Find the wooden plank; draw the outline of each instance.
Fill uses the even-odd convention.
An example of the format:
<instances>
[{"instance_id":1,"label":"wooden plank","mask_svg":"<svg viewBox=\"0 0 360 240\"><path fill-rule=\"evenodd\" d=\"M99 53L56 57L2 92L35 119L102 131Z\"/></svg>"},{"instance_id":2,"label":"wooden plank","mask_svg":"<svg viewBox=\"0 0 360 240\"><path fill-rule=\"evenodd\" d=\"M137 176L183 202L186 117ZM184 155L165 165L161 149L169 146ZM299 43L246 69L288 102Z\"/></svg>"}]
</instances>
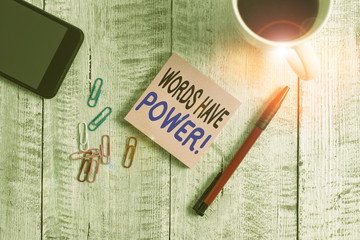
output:
<instances>
[{"instance_id":1,"label":"wooden plank","mask_svg":"<svg viewBox=\"0 0 360 240\"><path fill-rule=\"evenodd\" d=\"M323 30L314 39L314 47L322 62L322 73L320 77L310 82L302 82L301 87L300 145L300 163L299 234L300 239L360 239L360 153L359 149L360 121L358 116L360 112L359 97L360 87L359 83L360 77L359 44L360 28L359 1L355 0L347 1L336 0L334 4L330 19Z\"/></svg>"},{"instance_id":2,"label":"wooden plank","mask_svg":"<svg viewBox=\"0 0 360 240\"><path fill-rule=\"evenodd\" d=\"M42 102L41 98L30 92L0 77L0 106L1 110L0 121L0 154L1 152L0 164L0 239L35 239L40 238L41 232L41 182L42 160L41 152L42 144ZM28 1L40 8L42 5L42 1L38 0Z\"/></svg>"},{"instance_id":3,"label":"wooden plank","mask_svg":"<svg viewBox=\"0 0 360 240\"><path fill-rule=\"evenodd\" d=\"M209 2L182 0L175 0L173 4L173 50L235 96L241 100L242 104L237 112L220 134L205 155L193 169L187 169L177 159L172 160L171 169L171 238L179 239L295 239L297 232L296 216L297 212L297 78L282 57L271 53L265 53L249 45L237 35L230 19L231 13L227 5L229 1L213 1ZM275 92L285 85L289 85L291 89L281 109L232 177L221 193L207 211L204 217L196 216L191 208L219 171L225 167L250 132L266 103Z\"/></svg>"},{"instance_id":4,"label":"wooden plank","mask_svg":"<svg viewBox=\"0 0 360 240\"><path fill-rule=\"evenodd\" d=\"M170 55L171 5L169 1L85 1L71 1L57 0L46 3L47 10L75 24L85 31L86 40L57 97L45 103L45 121L44 178L44 238L87 239L122 239L145 238L163 239L169 237L169 180L169 154L163 150L125 121L124 117ZM96 183L78 183L76 179L80 163L69 161L69 154L77 150L77 124L82 120L89 122L106 106L112 107L113 111L108 120L97 130L89 133L91 147L99 147L102 134L110 134L112 141L112 152L113 164L109 166L101 165ZM104 83L97 108L89 108L86 101L89 96L89 81L102 76ZM127 140L131 135L139 138L133 166L129 169L122 168L122 164Z\"/></svg>"},{"instance_id":5,"label":"wooden plank","mask_svg":"<svg viewBox=\"0 0 360 240\"><path fill-rule=\"evenodd\" d=\"M44 109L44 147L43 151L44 159L43 163L44 167L43 212L43 225L42 238L47 239L83 239L88 230L88 226L85 226L84 220L89 217L90 211L85 209L90 209L94 206L91 190L93 186L86 184L79 184L76 179L79 168L79 162L71 162L69 158L70 153L75 152L78 148L77 124L81 121L87 121L86 116L86 105L89 92L89 81L88 77L89 73L89 45L87 35L83 44L56 97L50 100L45 100ZM87 16L84 15L87 10L86 5L81 2L75 1L46 1L45 10L83 29L87 26ZM85 12L82 15L81 10Z\"/></svg>"}]
</instances>

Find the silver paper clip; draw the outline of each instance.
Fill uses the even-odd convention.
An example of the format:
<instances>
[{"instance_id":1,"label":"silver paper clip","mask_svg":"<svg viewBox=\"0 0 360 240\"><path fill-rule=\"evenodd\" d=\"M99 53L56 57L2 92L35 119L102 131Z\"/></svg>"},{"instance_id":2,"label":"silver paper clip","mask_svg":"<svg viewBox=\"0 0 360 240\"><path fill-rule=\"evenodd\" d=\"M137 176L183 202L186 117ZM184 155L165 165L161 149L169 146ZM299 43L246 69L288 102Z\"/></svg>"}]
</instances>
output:
<instances>
[{"instance_id":1,"label":"silver paper clip","mask_svg":"<svg viewBox=\"0 0 360 240\"><path fill-rule=\"evenodd\" d=\"M87 126L85 122L80 122L78 126L79 138L79 150L82 151L87 151L89 148L89 141L87 129ZM82 126L83 124L83 128Z\"/></svg>"},{"instance_id":2,"label":"silver paper clip","mask_svg":"<svg viewBox=\"0 0 360 240\"><path fill-rule=\"evenodd\" d=\"M112 110L110 107L106 107L89 123L88 128L90 131L94 131L105 121L107 117L111 114ZM106 110L108 110L108 113L105 114L102 119L97 122L98 119L103 115ZM92 126L93 124L95 127L94 129Z\"/></svg>"},{"instance_id":3,"label":"silver paper clip","mask_svg":"<svg viewBox=\"0 0 360 240\"><path fill-rule=\"evenodd\" d=\"M101 89L103 84L103 79L101 78L97 78L94 83L94 85L89 98L88 100L88 104L90 107L94 107L96 106L101 93ZM96 93L96 96L94 96L94 93L97 88L97 82L100 81L101 81L100 86L99 85L98 89ZM94 102L93 104L91 103Z\"/></svg>"}]
</instances>

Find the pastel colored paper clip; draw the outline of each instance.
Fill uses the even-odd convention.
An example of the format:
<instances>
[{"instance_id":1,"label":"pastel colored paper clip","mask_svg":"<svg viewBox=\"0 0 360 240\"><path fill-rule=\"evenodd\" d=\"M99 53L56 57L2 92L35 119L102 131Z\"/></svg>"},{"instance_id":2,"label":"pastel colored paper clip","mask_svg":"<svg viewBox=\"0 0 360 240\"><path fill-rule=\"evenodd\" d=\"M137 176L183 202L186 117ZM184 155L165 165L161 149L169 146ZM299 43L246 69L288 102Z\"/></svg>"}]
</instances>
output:
<instances>
[{"instance_id":1,"label":"pastel colored paper clip","mask_svg":"<svg viewBox=\"0 0 360 240\"><path fill-rule=\"evenodd\" d=\"M133 137L130 137L128 140L126 151L125 158L124 156L123 166L126 168L130 168L133 162L134 156L136 150L137 144L137 138ZM129 151L132 150L132 153L130 155L130 161L128 165L126 165L126 160L128 159ZM130 142L132 139L134 140L134 144L132 145L131 146Z\"/></svg>"},{"instance_id":2,"label":"pastel colored paper clip","mask_svg":"<svg viewBox=\"0 0 360 240\"><path fill-rule=\"evenodd\" d=\"M87 179L87 175L90 168L91 158L91 154L90 152L86 152L83 157L82 159L83 159L80 169L80 171L78 175L78 181L83 182L85 182ZM84 168L87 163L87 165L86 169L84 172ZM82 180L81 177L83 174L84 176L84 177Z\"/></svg>"},{"instance_id":3,"label":"pastel colored paper clip","mask_svg":"<svg viewBox=\"0 0 360 240\"><path fill-rule=\"evenodd\" d=\"M93 183L96 181L96 177L98 173L100 162L99 160L100 156L91 156L91 154L90 152L86 152L83 159L78 177L78 181L83 182L88 181L89 183ZM83 178L80 177L84 176L83 177Z\"/></svg>"},{"instance_id":4,"label":"pastel colored paper clip","mask_svg":"<svg viewBox=\"0 0 360 240\"><path fill-rule=\"evenodd\" d=\"M91 160L89 169L87 175L87 181L90 183L94 183L96 180L97 175L99 170L100 162L100 156L96 156L98 157L93 157Z\"/></svg>"},{"instance_id":5,"label":"pastel colored paper clip","mask_svg":"<svg viewBox=\"0 0 360 240\"><path fill-rule=\"evenodd\" d=\"M79 138L79 151L87 151L89 148L89 141L87 129L87 124L84 122L80 122L78 126Z\"/></svg>"},{"instance_id":6,"label":"pastel colored paper clip","mask_svg":"<svg viewBox=\"0 0 360 240\"><path fill-rule=\"evenodd\" d=\"M103 84L103 79L101 78L97 78L94 83L94 85L91 92L90 96L88 100L88 106L93 107L95 107L96 106L101 93L101 89ZM97 82L100 81L101 81L100 86L97 88ZM96 89L97 89L98 89L96 93L96 96L94 96L94 93ZM93 105L92 103L93 101Z\"/></svg>"},{"instance_id":7,"label":"pastel colored paper clip","mask_svg":"<svg viewBox=\"0 0 360 240\"><path fill-rule=\"evenodd\" d=\"M94 131L105 121L107 117L111 114L112 110L110 107L106 107L89 123L88 128L90 131ZM96 122L103 114L108 108L108 113L106 113L104 117L100 120L97 122ZM94 127L96 128L92 128L92 125L96 126Z\"/></svg>"},{"instance_id":8,"label":"pastel colored paper clip","mask_svg":"<svg viewBox=\"0 0 360 240\"><path fill-rule=\"evenodd\" d=\"M86 151L81 151L73 153L70 155L70 159L73 160L78 160L83 159L87 157L90 158L88 157L93 157L100 156L100 150L96 148L92 149L90 149ZM86 157L85 155L86 153ZM87 154L88 153L90 154Z\"/></svg>"},{"instance_id":9,"label":"pastel colored paper clip","mask_svg":"<svg viewBox=\"0 0 360 240\"><path fill-rule=\"evenodd\" d=\"M110 164L111 160L110 145L110 136L108 135L103 135L102 138L102 142L100 147L101 155L101 162L105 165L106 165ZM107 138L107 152L105 155L105 147L106 143L105 139ZM104 158L107 158L107 160L105 163Z\"/></svg>"}]
</instances>

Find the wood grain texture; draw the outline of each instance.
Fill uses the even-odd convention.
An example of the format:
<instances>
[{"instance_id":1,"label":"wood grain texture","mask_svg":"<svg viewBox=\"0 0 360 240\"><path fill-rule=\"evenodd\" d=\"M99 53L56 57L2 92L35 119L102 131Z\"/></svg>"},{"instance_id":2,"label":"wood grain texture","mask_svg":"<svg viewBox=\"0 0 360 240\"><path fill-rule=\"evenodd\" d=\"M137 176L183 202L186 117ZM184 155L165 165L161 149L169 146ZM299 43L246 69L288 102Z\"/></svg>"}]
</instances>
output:
<instances>
[{"instance_id":1,"label":"wood grain texture","mask_svg":"<svg viewBox=\"0 0 360 240\"><path fill-rule=\"evenodd\" d=\"M169 235L170 157L166 152L124 120L126 114L160 69L170 55L171 13L171 3L167 1L71 1L58 0L46 2L46 10L80 27L85 32L85 41L57 97L45 103L44 191L44 222L43 239L166 239ZM69 154L78 150L77 124L81 121L89 122L106 106L112 107L113 111L108 120L97 130L89 133L91 147L99 147L103 134L110 134L112 141L112 164L108 166L101 165L95 184L79 183L76 179L81 162L70 162ZM122 164L127 140L131 135L139 138L133 166L129 169L122 168ZM102 93L97 107L91 108L86 105L91 85L98 76L104 79Z\"/></svg>"},{"instance_id":2,"label":"wood grain texture","mask_svg":"<svg viewBox=\"0 0 360 240\"><path fill-rule=\"evenodd\" d=\"M237 33L230 19L229 1L151 0L126 1L32 0L32 3L81 28L85 34L85 40L58 94L54 99L46 101L0 77L0 154L0 239L238 239L360 239L360 153L359 148L360 130L360 84L360 3L356 0L335 0L333 12L328 24L311 41L322 64L322 75L313 81L297 83L297 78L283 58L273 53L260 51L246 43ZM124 117L173 52L177 53L241 101L242 105L194 169L189 169L152 141L125 121ZM290 85L290 91L278 113L256 143L225 187L203 217L195 215L192 207L218 172L224 169L251 130L268 100L284 85ZM68 155L78 150L77 126L80 121L89 122L106 106L114 108L110 117L98 130L89 133L91 147L99 147L103 134L110 134L112 141L112 165L101 165L97 181L93 184L77 182L80 162L70 160ZM133 165L130 169L122 168L127 138L134 135L139 141ZM105 80L97 108L88 107L87 102L93 82L98 76ZM300 95L299 137L297 133L297 116L298 90Z\"/></svg>"},{"instance_id":3,"label":"wood grain texture","mask_svg":"<svg viewBox=\"0 0 360 240\"><path fill-rule=\"evenodd\" d=\"M41 193L42 147L42 101L40 97L20 87L1 77L0 78L0 107L1 111L0 120L0 151L1 155L0 162L0 239L39 239L41 235ZM41 8L42 6L42 1L38 0L28 1Z\"/></svg>"},{"instance_id":4,"label":"wood grain texture","mask_svg":"<svg viewBox=\"0 0 360 240\"><path fill-rule=\"evenodd\" d=\"M295 239L297 232L296 216L297 212L297 87L297 78L282 58L273 54L263 52L249 45L237 35L231 20L231 11L228 4L231 1L201 1L173 0L173 50L240 100L242 104L237 112L220 134L208 151L192 170L187 169L176 159L172 159L171 172L171 238L176 239ZM291 89L279 112L257 142L215 201L209 208L204 217L196 216L191 208L219 171L225 167L250 132L266 103L275 92L288 84Z\"/></svg>"},{"instance_id":5,"label":"wood grain texture","mask_svg":"<svg viewBox=\"0 0 360 240\"><path fill-rule=\"evenodd\" d=\"M322 62L322 73L320 77L310 82L302 82L301 91L300 140L300 163L299 234L300 239L340 239L355 240L360 239L360 158L359 144L360 130L360 101L359 97L360 85L360 54L359 49L360 26L359 1L355 0L347 1L336 0L333 7L333 11L329 20L325 27L313 40L314 47Z\"/></svg>"},{"instance_id":6,"label":"wood grain texture","mask_svg":"<svg viewBox=\"0 0 360 240\"><path fill-rule=\"evenodd\" d=\"M81 184L76 180L80 162L76 161L72 162L69 157L72 152L78 151L78 141L77 124L82 121L86 122L90 112L87 106L87 100L89 92L89 43L86 36L84 42L56 97L50 100L45 100L44 109L44 145L43 208L43 224L42 239L84 239L88 233L89 226L88 219L90 215L89 209L93 209L96 203L94 198L93 191L94 186L87 184ZM87 9L86 4L79 1L63 1L46 1L45 10L85 30L87 25L88 18L85 14Z\"/></svg>"},{"instance_id":7,"label":"wood grain texture","mask_svg":"<svg viewBox=\"0 0 360 240\"><path fill-rule=\"evenodd\" d=\"M104 126L114 139L113 148L115 171L105 174L107 181L102 184L110 189L105 201L109 203L108 210L109 219L107 223L110 230L109 239L169 239L169 206L170 188L169 181L170 159L168 153L124 120L126 115L166 61L170 57L171 31L171 3L167 1L113 1L106 4L94 0L94 10L98 13L97 18L103 20L94 24L91 31L96 38L92 45L92 76L103 76L105 80L105 87L101 104L112 106L115 111L109 122ZM122 163L125 152L126 144L130 136L138 137L138 145L133 164L129 169L123 168Z\"/></svg>"}]
</instances>

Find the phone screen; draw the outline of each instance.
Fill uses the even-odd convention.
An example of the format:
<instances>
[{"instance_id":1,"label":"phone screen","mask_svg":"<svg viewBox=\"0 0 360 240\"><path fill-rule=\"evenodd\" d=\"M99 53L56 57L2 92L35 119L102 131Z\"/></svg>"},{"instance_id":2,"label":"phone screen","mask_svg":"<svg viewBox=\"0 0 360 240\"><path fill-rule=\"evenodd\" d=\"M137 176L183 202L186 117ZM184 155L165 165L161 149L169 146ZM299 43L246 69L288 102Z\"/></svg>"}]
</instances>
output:
<instances>
[{"instance_id":1,"label":"phone screen","mask_svg":"<svg viewBox=\"0 0 360 240\"><path fill-rule=\"evenodd\" d=\"M38 88L50 64L68 29L64 26L24 6L13 0L0 0L0 72L20 81L34 89Z\"/></svg>"}]
</instances>

